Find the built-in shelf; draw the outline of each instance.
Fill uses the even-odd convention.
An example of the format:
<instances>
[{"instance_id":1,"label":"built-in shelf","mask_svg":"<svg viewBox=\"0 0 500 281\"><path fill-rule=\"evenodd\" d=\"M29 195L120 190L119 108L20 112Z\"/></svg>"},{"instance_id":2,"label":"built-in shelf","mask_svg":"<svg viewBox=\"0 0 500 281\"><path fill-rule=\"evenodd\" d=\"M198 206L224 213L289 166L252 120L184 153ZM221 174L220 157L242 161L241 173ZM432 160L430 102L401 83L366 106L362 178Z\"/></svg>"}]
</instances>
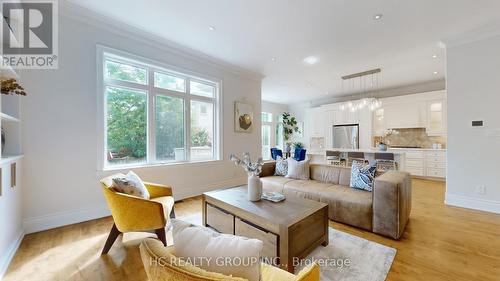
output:
<instances>
[{"instance_id":1,"label":"built-in shelf","mask_svg":"<svg viewBox=\"0 0 500 281\"><path fill-rule=\"evenodd\" d=\"M24 157L24 155L20 154L22 155L3 155L0 159L0 165L8 164L9 163L14 162Z\"/></svg>"},{"instance_id":2,"label":"built-in shelf","mask_svg":"<svg viewBox=\"0 0 500 281\"><path fill-rule=\"evenodd\" d=\"M5 121L16 122L20 122L20 119L17 118L12 116L5 113L1 113L0 111L0 119Z\"/></svg>"}]
</instances>

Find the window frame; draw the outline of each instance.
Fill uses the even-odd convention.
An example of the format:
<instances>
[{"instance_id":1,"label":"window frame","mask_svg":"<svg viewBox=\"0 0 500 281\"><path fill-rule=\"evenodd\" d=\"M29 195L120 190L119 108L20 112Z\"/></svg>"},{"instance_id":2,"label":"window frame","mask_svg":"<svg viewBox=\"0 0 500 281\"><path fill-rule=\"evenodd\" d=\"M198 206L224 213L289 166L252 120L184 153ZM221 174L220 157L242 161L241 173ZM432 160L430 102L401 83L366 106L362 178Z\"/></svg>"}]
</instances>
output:
<instances>
[{"instance_id":1,"label":"window frame","mask_svg":"<svg viewBox=\"0 0 500 281\"><path fill-rule=\"evenodd\" d=\"M119 170L127 168L133 168L166 165L176 165L222 161L222 103L222 83L221 79L216 78L190 71L132 54L107 47L97 45L97 78L98 116L97 121L99 130L98 165L98 170ZM147 97L147 120L146 125L147 131L146 154L146 162L140 163L119 165L110 165L107 160L107 115L106 88L110 86L146 91ZM156 100L158 95L183 99L184 105L184 160L156 160ZM191 160L191 102L194 100L213 104L213 130L212 151L213 157L209 159ZM109 78L105 72L106 60L130 65L147 69L147 84L143 84ZM178 91L155 87L154 78L155 72L174 76L185 80L185 92ZM214 97L206 97L190 93L190 80L214 86Z\"/></svg>"},{"instance_id":2,"label":"window frame","mask_svg":"<svg viewBox=\"0 0 500 281\"><path fill-rule=\"evenodd\" d=\"M269 126L270 128L269 145L269 149L276 146L275 145L276 141L276 137L275 132L276 124L274 121L274 115L276 115L272 112L266 111L262 111L261 113L261 131L264 126ZM265 114L270 114L271 120L271 121L264 120L263 116L262 116L265 112ZM260 155L263 157L263 160L271 160L272 158L272 154L271 156L269 152L269 158L264 157L264 155ZM262 142L262 134L261 136L261 150L263 150L264 146Z\"/></svg>"}]
</instances>

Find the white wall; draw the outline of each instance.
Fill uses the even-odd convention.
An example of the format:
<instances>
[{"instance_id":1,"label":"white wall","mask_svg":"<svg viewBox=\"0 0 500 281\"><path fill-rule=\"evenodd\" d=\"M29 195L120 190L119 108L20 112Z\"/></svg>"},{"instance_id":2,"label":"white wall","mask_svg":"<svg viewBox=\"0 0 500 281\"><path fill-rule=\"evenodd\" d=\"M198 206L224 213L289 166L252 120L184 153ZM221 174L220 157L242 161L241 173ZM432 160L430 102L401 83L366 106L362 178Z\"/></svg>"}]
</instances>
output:
<instances>
[{"instance_id":1,"label":"white wall","mask_svg":"<svg viewBox=\"0 0 500 281\"><path fill-rule=\"evenodd\" d=\"M500 35L479 41L455 45L448 45L447 50L448 133L448 155L446 203L452 205L500 213L500 183L498 175L500 154L500 115L498 107L500 103ZM470 125L472 120L484 120L485 124L484 128L474 128ZM484 186L486 190L485 195L475 191L480 186Z\"/></svg>"},{"instance_id":2,"label":"white wall","mask_svg":"<svg viewBox=\"0 0 500 281\"><path fill-rule=\"evenodd\" d=\"M208 60L201 56L195 56L162 44L148 37L129 33L134 28L121 25L123 29L110 28L97 19L80 17L77 13L63 11L59 23L59 70L27 71L24 77L24 85L30 95L23 100L23 126L25 162L24 179L24 225L27 233L109 215L98 180L108 174L97 170L98 124L101 120L97 120L96 44L100 44L164 63L221 79L223 100L223 161L213 163L155 167L134 169L145 180L172 185L177 199L200 194L205 191L217 188L237 185L245 182L245 175L241 168L234 166L228 159L229 153L241 153L247 151L256 156L260 154L261 77L248 74ZM254 105L255 115L255 131L251 134L234 133L234 104L235 100L243 100Z\"/></svg>"},{"instance_id":3,"label":"white wall","mask_svg":"<svg viewBox=\"0 0 500 281\"><path fill-rule=\"evenodd\" d=\"M268 112L273 114L273 118L277 118L275 117L278 116L289 110L288 106L284 104L272 103L273 102L262 101L261 105L262 107L261 111L264 112Z\"/></svg>"}]
</instances>

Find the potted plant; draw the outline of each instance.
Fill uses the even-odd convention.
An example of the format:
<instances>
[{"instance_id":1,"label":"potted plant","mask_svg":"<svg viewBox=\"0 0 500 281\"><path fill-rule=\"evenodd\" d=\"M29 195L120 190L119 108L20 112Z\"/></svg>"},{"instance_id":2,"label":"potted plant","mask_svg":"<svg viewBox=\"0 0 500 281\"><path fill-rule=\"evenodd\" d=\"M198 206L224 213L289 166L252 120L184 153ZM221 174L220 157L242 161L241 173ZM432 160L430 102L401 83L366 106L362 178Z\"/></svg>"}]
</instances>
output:
<instances>
[{"instance_id":1,"label":"potted plant","mask_svg":"<svg viewBox=\"0 0 500 281\"><path fill-rule=\"evenodd\" d=\"M291 149L292 142L291 141L292 138L294 133L300 133L299 128L297 124L296 118L292 116L289 112L284 112L282 115L283 129L283 133L285 144L285 149L284 149L286 153L290 153Z\"/></svg>"},{"instance_id":2,"label":"potted plant","mask_svg":"<svg viewBox=\"0 0 500 281\"><path fill-rule=\"evenodd\" d=\"M394 130L390 129L389 129L385 131L381 141L378 144L378 149L381 151L387 151L388 147L388 137L394 134L397 134L398 132Z\"/></svg>"},{"instance_id":3,"label":"potted plant","mask_svg":"<svg viewBox=\"0 0 500 281\"><path fill-rule=\"evenodd\" d=\"M1 94L8 95L16 95L25 96L27 95L23 87L16 81L17 80L12 78L10 79L2 79L0 80L1 90ZM1 131L1 153L3 153L5 148L6 138L5 132L4 131L2 126Z\"/></svg>"},{"instance_id":4,"label":"potted plant","mask_svg":"<svg viewBox=\"0 0 500 281\"><path fill-rule=\"evenodd\" d=\"M300 149L304 148L304 144L300 142L296 142L293 144L295 150L296 149Z\"/></svg>"},{"instance_id":5,"label":"potted plant","mask_svg":"<svg viewBox=\"0 0 500 281\"><path fill-rule=\"evenodd\" d=\"M16 94L17 95L26 96L26 92L25 92L23 87L15 80L17 79L3 79L0 81L1 85L1 93L5 95L12 95Z\"/></svg>"}]
</instances>

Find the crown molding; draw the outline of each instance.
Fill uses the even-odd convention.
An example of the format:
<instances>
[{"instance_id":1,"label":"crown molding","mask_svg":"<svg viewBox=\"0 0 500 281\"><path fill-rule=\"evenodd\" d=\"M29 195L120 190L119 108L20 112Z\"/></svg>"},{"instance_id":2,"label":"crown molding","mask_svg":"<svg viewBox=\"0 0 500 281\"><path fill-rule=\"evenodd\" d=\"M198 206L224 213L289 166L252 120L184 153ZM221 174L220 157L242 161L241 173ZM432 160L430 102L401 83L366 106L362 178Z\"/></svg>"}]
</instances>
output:
<instances>
[{"instance_id":1,"label":"crown molding","mask_svg":"<svg viewBox=\"0 0 500 281\"><path fill-rule=\"evenodd\" d=\"M479 41L498 36L500 36L500 20L486 25L481 26L481 27L464 32L455 36L443 39L441 41L447 48L459 46Z\"/></svg>"},{"instance_id":2,"label":"crown molding","mask_svg":"<svg viewBox=\"0 0 500 281\"><path fill-rule=\"evenodd\" d=\"M148 31L133 25L113 19L102 14L90 10L74 3L71 3L67 0L59 1L59 16L63 16L94 27L108 31L112 33L138 41L146 45L157 48L174 55L183 57L192 61L243 77L258 81L260 81L265 77L263 74L234 65L192 49L164 38L160 36L153 34Z\"/></svg>"}]
</instances>

